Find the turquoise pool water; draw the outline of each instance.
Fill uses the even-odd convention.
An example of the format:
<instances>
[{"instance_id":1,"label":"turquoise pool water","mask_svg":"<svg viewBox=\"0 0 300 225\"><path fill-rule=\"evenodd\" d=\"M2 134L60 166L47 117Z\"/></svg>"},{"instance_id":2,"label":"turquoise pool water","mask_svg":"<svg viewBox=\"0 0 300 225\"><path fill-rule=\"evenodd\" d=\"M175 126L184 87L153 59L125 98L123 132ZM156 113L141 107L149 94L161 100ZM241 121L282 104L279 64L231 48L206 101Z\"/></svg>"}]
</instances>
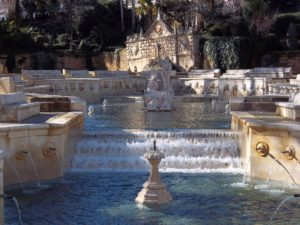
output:
<instances>
[{"instance_id":1,"label":"turquoise pool water","mask_svg":"<svg viewBox=\"0 0 300 225\"><path fill-rule=\"evenodd\" d=\"M149 208L135 204L134 199L142 187L143 182L147 179L148 174L143 172L83 172L74 172L66 174L64 183L60 183L40 189L28 191L24 193L18 192L13 193L18 199L22 214L23 225L73 225L77 224L100 225L116 224L121 225L187 225L246 224L278 224L287 225L300 223L299 209L300 205L300 199L294 198L286 202L277 213L273 214L280 202L295 191L287 187L286 192L281 192L282 187L273 186L267 189L255 189L254 183L244 188L240 183L244 177L238 174L208 173L197 174L181 173L163 173L161 176L174 200L168 205L155 208ZM6 224L19 224L17 211L14 204L11 200L6 200L5 205ZM260 185L261 188L267 185Z\"/></svg>"}]
</instances>

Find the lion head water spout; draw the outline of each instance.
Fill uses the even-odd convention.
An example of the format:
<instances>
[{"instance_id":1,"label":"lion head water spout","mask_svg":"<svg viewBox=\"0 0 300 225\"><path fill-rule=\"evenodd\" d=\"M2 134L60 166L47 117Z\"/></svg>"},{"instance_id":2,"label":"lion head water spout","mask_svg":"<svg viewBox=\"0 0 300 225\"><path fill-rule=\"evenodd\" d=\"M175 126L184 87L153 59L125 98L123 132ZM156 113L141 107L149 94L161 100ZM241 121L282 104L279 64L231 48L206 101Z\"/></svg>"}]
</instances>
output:
<instances>
[{"instance_id":1,"label":"lion head water spout","mask_svg":"<svg viewBox=\"0 0 300 225\"><path fill-rule=\"evenodd\" d=\"M151 170L150 175L147 181L144 183L143 188L139 193L135 200L137 202L135 203L146 204L164 204L169 202L173 199L167 191L164 184L160 181L158 166L160 162L164 157L165 159L165 154L162 153L156 150L156 142L154 139L154 148L144 154L144 158L146 158L151 165Z\"/></svg>"}]
</instances>

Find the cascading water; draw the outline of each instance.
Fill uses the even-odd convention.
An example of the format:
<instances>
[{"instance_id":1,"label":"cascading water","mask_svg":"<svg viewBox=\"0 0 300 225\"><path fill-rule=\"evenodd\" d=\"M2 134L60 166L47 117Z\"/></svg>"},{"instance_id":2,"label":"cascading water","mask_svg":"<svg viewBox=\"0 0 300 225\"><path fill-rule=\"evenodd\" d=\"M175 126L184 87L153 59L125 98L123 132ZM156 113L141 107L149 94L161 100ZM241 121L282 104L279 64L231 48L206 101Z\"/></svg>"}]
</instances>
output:
<instances>
[{"instance_id":1,"label":"cascading water","mask_svg":"<svg viewBox=\"0 0 300 225\"><path fill-rule=\"evenodd\" d=\"M237 133L231 131L219 130L183 130L161 131L129 130L116 131L114 130L107 130L100 132L83 134L81 141L77 145L76 150L72 162L72 170L90 169L101 170L149 170L148 165L142 156L145 152L153 147L153 139L157 139L157 146L161 152L165 154L166 158L160 163L160 171L189 172L208 172L212 171L219 172L241 172L238 151L238 145L236 139Z\"/></svg>"}]
</instances>

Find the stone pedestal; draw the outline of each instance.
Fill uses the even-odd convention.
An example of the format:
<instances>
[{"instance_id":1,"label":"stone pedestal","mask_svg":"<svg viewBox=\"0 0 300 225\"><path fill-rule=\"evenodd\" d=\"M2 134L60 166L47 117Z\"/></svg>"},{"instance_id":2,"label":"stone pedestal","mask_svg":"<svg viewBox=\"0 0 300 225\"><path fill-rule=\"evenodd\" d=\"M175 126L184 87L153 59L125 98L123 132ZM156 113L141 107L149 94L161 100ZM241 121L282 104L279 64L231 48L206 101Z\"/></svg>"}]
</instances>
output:
<instances>
[{"instance_id":1,"label":"stone pedestal","mask_svg":"<svg viewBox=\"0 0 300 225\"><path fill-rule=\"evenodd\" d=\"M156 147L154 142L154 150L148 151L150 152L145 153L144 157L148 160L151 165L151 170L150 175L147 181L144 183L143 188L139 193L135 200L137 202L135 203L146 204L164 204L170 202L172 199L171 195L170 195L166 189L165 185L160 181L159 171L158 170L158 166L162 158L166 157L163 153L156 151Z\"/></svg>"}]
</instances>

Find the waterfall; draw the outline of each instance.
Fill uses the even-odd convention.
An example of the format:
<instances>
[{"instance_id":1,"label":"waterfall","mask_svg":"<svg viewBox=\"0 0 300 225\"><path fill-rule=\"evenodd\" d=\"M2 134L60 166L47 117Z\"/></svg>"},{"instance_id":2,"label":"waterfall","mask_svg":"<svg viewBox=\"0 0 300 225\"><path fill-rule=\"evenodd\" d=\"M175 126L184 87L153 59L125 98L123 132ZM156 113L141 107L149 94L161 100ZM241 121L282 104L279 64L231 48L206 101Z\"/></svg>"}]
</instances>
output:
<instances>
[{"instance_id":1,"label":"waterfall","mask_svg":"<svg viewBox=\"0 0 300 225\"><path fill-rule=\"evenodd\" d=\"M161 161L160 168L161 171L172 172L241 172L237 139L237 133L226 130L195 130L189 129L185 130L177 129L172 130L160 131L134 130L109 130L94 132L85 132L82 138L76 147L71 166L72 170L120 170L145 171L150 168L143 156L146 151L152 149L153 145L153 140L156 139L158 149L166 155L166 158Z\"/></svg>"}]
</instances>

